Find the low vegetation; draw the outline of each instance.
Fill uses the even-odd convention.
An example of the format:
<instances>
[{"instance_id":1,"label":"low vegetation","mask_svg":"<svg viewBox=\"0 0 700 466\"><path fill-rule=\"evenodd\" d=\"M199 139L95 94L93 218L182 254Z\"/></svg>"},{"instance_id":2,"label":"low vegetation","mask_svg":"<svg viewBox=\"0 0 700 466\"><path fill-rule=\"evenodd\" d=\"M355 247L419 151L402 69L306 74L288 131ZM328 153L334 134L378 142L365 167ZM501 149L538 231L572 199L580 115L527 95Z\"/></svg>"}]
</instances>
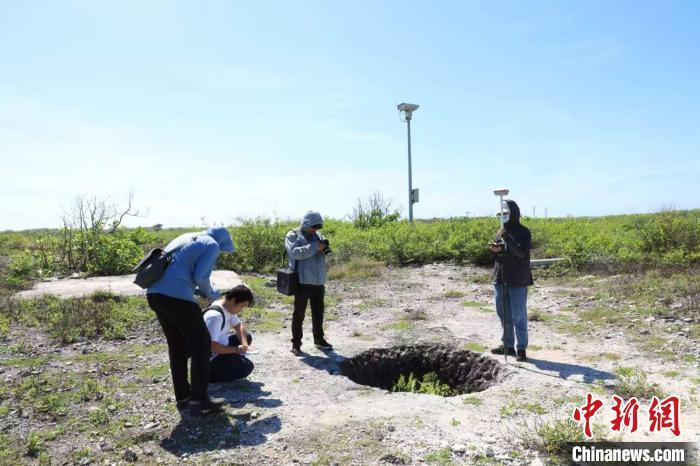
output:
<instances>
[{"instance_id":1,"label":"low vegetation","mask_svg":"<svg viewBox=\"0 0 700 466\"><path fill-rule=\"evenodd\" d=\"M480 307L484 305L484 303L477 301L470 300L466 300L462 302L462 305L466 307Z\"/></svg>"},{"instance_id":2,"label":"low vegetation","mask_svg":"<svg viewBox=\"0 0 700 466\"><path fill-rule=\"evenodd\" d=\"M426 373L421 379L417 377L412 373L407 376L401 375L396 383L392 388L392 392L404 392L428 394L443 396L454 396L457 392L448 385L441 382L435 372Z\"/></svg>"},{"instance_id":3,"label":"low vegetation","mask_svg":"<svg viewBox=\"0 0 700 466\"><path fill-rule=\"evenodd\" d=\"M541 310L536 308L532 308L531 310L528 310L528 320L534 322L546 322L552 320L553 316Z\"/></svg>"},{"instance_id":4,"label":"low vegetation","mask_svg":"<svg viewBox=\"0 0 700 466\"><path fill-rule=\"evenodd\" d=\"M646 374L638 368L617 367L616 371L617 377L616 382L613 388L613 392L617 395L626 400L632 397L642 400L647 400L655 396L662 398L665 396L661 389L657 384L648 382Z\"/></svg>"},{"instance_id":5,"label":"low vegetation","mask_svg":"<svg viewBox=\"0 0 700 466\"><path fill-rule=\"evenodd\" d=\"M467 396L463 399L463 403L466 405L475 406L481 406L483 405L483 401L482 399L475 396Z\"/></svg>"},{"instance_id":6,"label":"low vegetation","mask_svg":"<svg viewBox=\"0 0 700 466\"><path fill-rule=\"evenodd\" d=\"M455 464L452 459L452 451L448 448L444 448L439 450L434 451L425 456L425 461L430 464L441 466L452 466Z\"/></svg>"},{"instance_id":7,"label":"low vegetation","mask_svg":"<svg viewBox=\"0 0 700 466\"><path fill-rule=\"evenodd\" d=\"M510 402L500 407L499 414L503 417L508 417L513 415L519 412L529 412L537 414L545 414L547 411L542 405L536 402L532 402L524 403L519 404L514 402Z\"/></svg>"},{"instance_id":8,"label":"low vegetation","mask_svg":"<svg viewBox=\"0 0 700 466\"><path fill-rule=\"evenodd\" d=\"M696 322L700 322L700 280L698 280L698 270L676 271L651 270L644 273L618 275L610 279L605 291L606 295L617 300L631 300L635 302L639 313L657 317L688 318Z\"/></svg>"},{"instance_id":9,"label":"low vegetation","mask_svg":"<svg viewBox=\"0 0 700 466\"><path fill-rule=\"evenodd\" d=\"M466 350L467 350L480 353L486 352L488 348L484 345L476 342L468 342L462 347Z\"/></svg>"},{"instance_id":10,"label":"low vegetation","mask_svg":"<svg viewBox=\"0 0 700 466\"><path fill-rule=\"evenodd\" d=\"M515 436L525 448L546 454L554 464L568 464L568 448L570 443L587 441L581 426L571 419L559 420L547 420L543 418L539 418L530 423L526 422L515 432ZM605 429L598 425L593 425L594 441L605 441L604 434Z\"/></svg>"},{"instance_id":11,"label":"low vegetation","mask_svg":"<svg viewBox=\"0 0 700 466\"><path fill-rule=\"evenodd\" d=\"M82 339L99 337L109 339L124 339L128 332L154 321L155 317L144 297L127 297L101 292L87 297L63 299L51 296L25 300L7 300L0 308L0 314L2 321L19 323L26 327L37 327L42 329L52 338L63 344L67 344Z\"/></svg>"},{"instance_id":12,"label":"low vegetation","mask_svg":"<svg viewBox=\"0 0 700 466\"><path fill-rule=\"evenodd\" d=\"M386 324L381 328L384 330L394 330L399 332L403 332L411 330L414 328L414 323L406 319L402 319L392 323Z\"/></svg>"},{"instance_id":13,"label":"low vegetation","mask_svg":"<svg viewBox=\"0 0 700 466\"><path fill-rule=\"evenodd\" d=\"M564 267L574 270L607 272L626 271L638 272L653 269L669 270L697 266L700 262L700 209L686 211L664 211L659 213L591 218L527 219L523 222L533 231L533 257L565 257L569 260ZM332 261L340 265L336 273L340 276L357 274L362 279L381 272L377 264L423 264L438 261L487 265L492 262L492 255L484 246L492 237L498 226L496 218L461 218L408 222L384 219L359 226L350 221L327 219L323 233L330 239L333 250ZM7 286L21 287L33 279L76 272L92 275L123 273L132 268L144 252L152 247L165 244L185 230L181 229L159 230L134 229L129 231L120 226L119 211L93 200L103 210L103 219L86 229L75 226L74 219L67 218L62 229L0 233L0 255L10 262L4 278ZM272 272L284 262L283 239L288 230L299 225L295 222L259 218L240 221L230 228L236 247L236 254L222 254L217 267L239 271ZM362 258L376 263L362 262L348 267L341 265ZM75 216L91 206L83 202Z\"/></svg>"},{"instance_id":14,"label":"low vegetation","mask_svg":"<svg viewBox=\"0 0 700 466\"><path fill-rule=\"evenodd\" d=\"M332 259L328 279L333 280L360 281L380 278L383 274L385 270L385 265L378 261L368 258L359 257L344 262L340 262Z\"/></svg>"}]
</instances>

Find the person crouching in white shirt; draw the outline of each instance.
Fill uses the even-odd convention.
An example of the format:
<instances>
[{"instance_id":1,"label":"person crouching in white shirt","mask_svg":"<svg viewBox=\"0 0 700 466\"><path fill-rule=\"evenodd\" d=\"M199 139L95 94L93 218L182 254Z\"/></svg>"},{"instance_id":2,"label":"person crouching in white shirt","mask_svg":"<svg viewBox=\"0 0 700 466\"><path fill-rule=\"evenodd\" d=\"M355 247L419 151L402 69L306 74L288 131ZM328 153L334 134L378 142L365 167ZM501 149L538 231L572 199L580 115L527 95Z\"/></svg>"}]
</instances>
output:
<instances>
[{"instance_id":1,"label":"person crouching in white shirt","mask_svg":"<svg viewBox=\"0 0 700 466\"><path fill-rule=\"evenodd\" d=\"M203 317L211 338L210 383L227 382L247 377L252 371L254 367L253 362L245 356L252 342L252 336L247 330L239 317L240 312L245 308L253 304L254 298L252 291L245 285L238 285L225 293L223 298L215 301L203 311Z\"/></svg>"}]
</instances>

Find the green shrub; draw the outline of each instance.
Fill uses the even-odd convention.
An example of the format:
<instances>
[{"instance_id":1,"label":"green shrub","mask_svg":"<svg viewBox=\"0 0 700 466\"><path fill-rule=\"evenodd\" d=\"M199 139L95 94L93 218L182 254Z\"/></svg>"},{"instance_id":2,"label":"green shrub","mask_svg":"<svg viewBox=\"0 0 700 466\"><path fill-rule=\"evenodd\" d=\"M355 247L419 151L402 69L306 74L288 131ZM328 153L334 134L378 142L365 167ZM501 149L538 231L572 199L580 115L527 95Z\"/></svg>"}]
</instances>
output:
<instances>
[{"instance_id":1,"label":"green shrub","mask_svg":"<svg viewBox=\"0 0 700 466\"><path fill-rule=\"evenodd\" d=\"M612 391L623 399L627 399L634 397L640 400L647 400L655 396L659 398L663 398L664 394L660 387L656 384L648 382L646 374L638 368L632 368L620 367L616 369L617 375L617 379Z\"/></svg>"},{"instance_id":2,"label":"green shrub","mask_svg":"<svg viewBox=\"0 0 700 466\"><path fill-rule=\"evenodd\" d=\"M0 277L6 286L12 289L23 289L29 287L35 279L53 274L60 269L60 263L55 256L55 250L57 242L57 238L48 232L28 232L25 241L11 243L17 246L21 245L22 249L10 249L4 252L9 260L9 264L6 269L2 267L4 261L0 261Z\"/></svg>"},{"instance_id":3,"label":"green shrub","mask_svg":"<svg viewBox=\"0 0 700 466\"><path fill-rule=\"evenodd\" d=\"M157 238L155 234L141 227L137 227L129 232L128 238L135 244L142 247L146 247L150 250L150 246L156 244Z\"/></svg>"},{"instance_id":4,"label":"green shrub","mask_svg":"<svg viewBox=\"0 0 700 466\"><path fill-rule=\"evenodd\" d=\"M76 451L73 451L72 455L75 463L80 464L90 464L93 460L92 455L92 451L88 448L83 448Z\"/></svg>"},{"instance_id":5,"label":"green shrub","mask_svg":"<svg viewBox=\"0 0 700 466\"><path fill-rule=\"evenodd\" d=\"M543 423L537 428L536 433L540 440L537 445L539 450L547 453L551 455L563 455L567 452L568 444L574 442L584 442L586 438L580 425L571 419L550 423Z\"/></svg>"},{"instance_id":6,"label":"green shrub","mask_svg":"<svg viewBox=\"0 0 700 466\"><path fill-rule=\"evenodd\" d=\"M3 341L7 336L9 332L9 327L11 315L10 305L8 302L10 298L4 298L0 295L0 341Z\"/></svg>"},{"instance_id":7,"label":"green shrub","mask_svg":"<svg viewBox=\"0 0 700 466\"><path fill-rule=\"evenodd\" d=\"M33 280L41 276L41 270L35 257L30 251L24 251L24 252L14 255L11 260L5 280L8 286L12 289L21 289L26 287Z\"/></svg>"},{"instance_id":8,"label":"green shrub","mask_svg":"<svg viewBox=\"0 0 700 466\"><path fill-rule=\"evenodd\" d=\"M700 243L700 225L697 218L693 218L684 212L668 210L652 216L639 218L637 222L642 252L661 255L670 253L679 252L686 254L696 252Z\"/></svg>"},{"instance_id":9,"label":"green shrub","mask_svg":"<svg viewBox=\"0 0 700 466\"><path fill-rule=\"evenodd\" d=\"M95 408L88 411L88 421L92 426L96 427L103 426L109 423L109 417L107 413L104 409L100 408Z\"/></svg>"},{"instance_id":10,"label":"green shrub","mask_svg":"<svg viewBox=\"0 0 700 466\"><path fill-rule=\"evenodd\" d=\"M110 234L99 232L76 232L68 234L65 230L54 238L48 234L35 238L31 248L13 255L8 270L8 276L6 280L10 286L17 288L24 287L30 281L58 273L81 272L91 275L117 275L130 273L135 264L142 258L144 251L135 240L145 241L145 234L138 229L128 234L120 229ZM57 237L61 235L67 236L71 239L59 242Z\"/></svg>"},{"instance_id":11,"label":"green shrub","mask_svg":"<svg viewBox=\"0 0 700 466\"><path fill-rule=\"evenodd\" d=\"M481 353L485 352L488 348L482 344L475 342L467 342L463 347L464 349L469 351Z\"/></svg>"},{"instance_id":12,"label":"green shrub","mask_svg":"<svg viewBox=\"0 0 700 466\"><path fill-rule=\"evenodd\" d=\"M243 221L240 226L233 228L232 236L235 246L235 252L231 254L223 254L219 256L217 267L222 269L235 270L241 272L253 271L262 272L271 272L283 265L284 249L284 238L289 230L297 226L286 223L281 223L267 219L259 218L257 219Z\"/></svg>"},{"instance_id":13,"label":"green shrub","mask_svg":"<svg viewBox=\"0 0 700 466\"><path fill-rule=\"evenodd\" d=\"M405 392L431 394L441 396L453 396L457 394L450 386L441 382L435 372L426 373L421 379L416 378L413 373L409 374L407 378L402 374L392 388L392 392Z\"/></svg>"},{"instance_id":14,"label":"green shrub","mask_svg":"<svg viewBox=\"0 0 700 466\"><path fill-rule=\"evenodd\" d=\"M7 336L9 331L9 320L6 316L0 315L0 341L4 340Z\"/></svg>"},{"instance_id":15,"label":"green shrub","mask_svg":"<svg viewBox=\"0 0 700 466\"><path fill-rule=\"evenodd\" d=\"M448 448L445 448L432 452L425 456L425 461L430 464L434 464L440 466L452 466L455 464L452 459L452 451Z\"/></svg>"},{"instance_id":16,"label":"green shrub","mask_svg":"<svg viewBox=\"0 0 700 466\"><path fill-rule=\"evenodd\" d=\"M562 460L566 461L569 445L574 442L584 442L588 440L585 436L581 425L571 419L558 420L554 421L540 418L531 423L525 422L514 434L525 448L541 452L548 456L551 464L561 464ZM604 441L603 431L599 425L594 425L592 430L596 441Z\"/></svg>"},{"instance_id":17,"label":"green shrub","mask_svg":"<svg viewBox=\"0 0 700 466\"><path fill-rule=\"evenodd\" d=\"M99 237L94 244L90 262L87 263L86 272L90 275L118 275L130 273L135 264L143 257L143 250L128 236L117 233L113 235L104 235Z\"/></svg>"},{"instance_id":18,"label":"green shrub","mask_svg":"<svg viewBox=\"0 0 700 466\"><path fill-rule=\"evenodd\" d=\"M45 449L44 444L40 436L37 432L31 432L27 437L24 445L25 451L25 455L34 458L38 457L41 452Z\"/></svg>"},{"instance_id":19,"label":"green shrub","mask_svg":"<svg viewBox=\"0 0 700 466\"><path fill-rule=\"evenodd\" d=\"M374 192L368 199L367 204L359 199L357 206L350 217L353 224L356 228L363 229L373 228L382 226L388 223L397 221L400 217L400 212L397 210L391 210L391 201L384 199L380 192Z\"/></svg>"},{"instance_id":20,"label":"green shrub","mask_svg":"<svg viewBox=\"0 0 700 466\"><path fill-rule=\"evenodd\" d=\"M22 460L19 448L16 444L17 442L16 437L0 431L0 464L6 465L21 464Z\"/></svg>"},{"instance_id":21,"label":"green shrub","mask_svg":"<svg viewBox=\"0 0 700 466\"><path fill-rule=\"evenodd\" d=\"M533 232L532 258L563 257L568 259L564 267L587 272L638 272L654 268L665 269L700 265L700 209L686 211L668 211L655 214L614 216L591 218L524 219L523 223ZM462 264L491 265L495 259L486 246L500 226L495 218L454 218L450 219L430 220L374 222L371 226L358 228L350 221L326 219L323 233L330 241L334 253L328 257L332 268L360 259L374 260L384 264L404 265L448 261ZM14 287L23 286L29 280L57 272L77 271L93 274L126 273L151 247L164 245L181 233L198 229L177 229L152 232L138 228L133 230L117 229L108 233L101 230L73 231L69 230L16 233L0 233L1 254L13 258L8 270L8 283ZM229 229L237 249L235 253L220 255L217 267L239 271L274 272L283 262L285 236L289 229L298 227L298 223L257 218L243 221Z\"/></svg>"}]
</instances>

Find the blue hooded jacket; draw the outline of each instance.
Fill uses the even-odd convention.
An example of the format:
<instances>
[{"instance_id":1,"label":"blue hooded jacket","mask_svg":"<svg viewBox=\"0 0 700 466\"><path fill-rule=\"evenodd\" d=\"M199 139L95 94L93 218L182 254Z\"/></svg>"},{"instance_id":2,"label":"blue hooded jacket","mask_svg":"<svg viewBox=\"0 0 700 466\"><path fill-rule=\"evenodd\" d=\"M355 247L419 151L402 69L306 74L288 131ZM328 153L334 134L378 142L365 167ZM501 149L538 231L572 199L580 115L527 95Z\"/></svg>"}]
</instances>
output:
<instances>
[{"instance_id":1,"label":"blue hooded jacket","mask_svg":"<svg viewBox=\"0 0 700 466\"><path fill-rule=\"evenodd\" d=\"M289 267L294 269L298 260L298 264L299 283L303 284L318 285L324 285L326 281L326 269L325 254L317 249L320 242L325 238L319 233L312 235L308 233L307 229L314 225L323 224L322 216L318 212L310 211L304 216L299 229L288 231L285 240L285 245L289 258Z\"/></svg>"},{"instance_id":2,"label":"blue hooded jacket","mask_svg":"<svg viewBox=\"0 0 700 466\"><path fill-rule=\"evenodd\" d=\"M173 254L172 261L161 278L146 290L148 294L157 293L180 299L196 302L194 295L196 289L211 300L220 298L220 293L212 288L210 277L220 252L234 252L234 245L226 227L215 227L199 233L186 233L176 238L166 246L165 251L171 251L179 247Z\"/></svg>"}]
</instances>

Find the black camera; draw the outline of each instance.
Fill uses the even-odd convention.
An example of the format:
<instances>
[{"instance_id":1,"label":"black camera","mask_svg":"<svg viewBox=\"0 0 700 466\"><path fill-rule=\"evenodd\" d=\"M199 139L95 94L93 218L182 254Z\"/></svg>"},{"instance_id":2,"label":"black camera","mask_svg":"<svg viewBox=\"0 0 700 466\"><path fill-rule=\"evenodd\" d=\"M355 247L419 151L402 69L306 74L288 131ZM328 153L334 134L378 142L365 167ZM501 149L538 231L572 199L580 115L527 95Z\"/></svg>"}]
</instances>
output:
<instances>
[{"instance_id":1,"label":"black camera","mask_svg":"<svg viewBox=\"0 0 700 466\"><path fill-rule=\"evenodd\" d=\"M324 254L328 254L332 253L332 251L329 244L329 240L325 239L324 239L320 242L325 245L325 249L323 250Z\"/></svg>"}]
</instances>

